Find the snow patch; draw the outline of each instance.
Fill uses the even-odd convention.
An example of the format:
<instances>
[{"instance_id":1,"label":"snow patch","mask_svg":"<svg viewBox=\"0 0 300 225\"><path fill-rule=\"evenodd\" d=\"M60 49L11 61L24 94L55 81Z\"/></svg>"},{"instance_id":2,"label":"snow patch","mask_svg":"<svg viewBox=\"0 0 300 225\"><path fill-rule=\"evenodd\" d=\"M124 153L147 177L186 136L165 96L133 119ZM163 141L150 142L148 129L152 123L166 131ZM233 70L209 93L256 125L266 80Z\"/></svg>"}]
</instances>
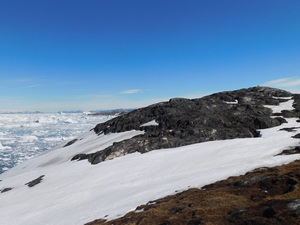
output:
<instances>
[{"instance_id":1,"label":"snow patch","mask_svg":"<svg viewBox=\"0 0 300 225\"><path fill-rule=\"evenodd\" d=\"M280 103L279 105L265 105L263 106L271 109L272 109L273 113L281 113L282 110L294 110L293 104L294 102L294 100L288 100L288 101Z\"/></svg>"},{"instance_id":2,"label":"snow patch","mask_svg":"<svg viewBox=\"0 0 300 225\"><path fill-rule=\"evenodd\" d=\"M272 96L272 98L276 99L289 100L293 98L292 96L290 97L278 97Z\"/></svg>"},{"instance_id":3,"label":"snow patch","mask_svg":"<svg viewBox=\"0 0 300 225\"><path fill-rule=\"evenodd\" d=\"M140 213L144 211L144 209L139 209L141 210L135 210L134 212L136 213Z\"/></svg>"},{"instance_id":4,"label":"snow patch","mask_svg":"<svg viewBox=\"0 0 300 225\"><path fill-rule=\"evenodd\" d=\"M159 124L154 120L151 121L141 125L140 127L149 126L158 126Z\"/></svg>"},{"instance_id":5,"label":"snow patch","mask_svg":"<svg viewBox=\"0 0 300 225\"><path fill-rule=\"evenodd\" d=\"M231 102L223 101L227 104L238 104L238 100L233 101L235 102Z\"/></svg>"}]
</instances>

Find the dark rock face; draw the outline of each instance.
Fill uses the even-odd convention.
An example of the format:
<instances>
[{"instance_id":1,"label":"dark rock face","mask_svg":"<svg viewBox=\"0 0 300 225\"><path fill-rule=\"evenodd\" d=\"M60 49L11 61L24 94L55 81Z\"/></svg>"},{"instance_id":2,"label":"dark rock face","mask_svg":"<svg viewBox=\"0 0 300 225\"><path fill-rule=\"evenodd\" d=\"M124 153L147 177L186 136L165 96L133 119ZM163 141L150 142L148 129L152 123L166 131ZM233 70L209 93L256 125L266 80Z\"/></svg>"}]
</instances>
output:
<instances>
[{"instance_id":1,"label":"dark rock face","mask_svg":"<svg viewBox=\"0 0 300 225\"><path fill-rule=\"evenodd\" d=\"M2 193L4 193L12 190L14 188L5 188L1 190L0 191Z\"/></svg>"},{"instance_id":2,"label":"dark rock face","mask_svg":"<svg viewBox=\"0 0 300 225\"><path fill-rule=\"evenodd\" d=\"M297 146L293 147L289 149L284 150L280 153L277 155L287 155L296 154L300 154L300 146Z\"/></svg>"},{"instance_id":3,"label":"dark rock face","mask_svg":"<svg viewBox=\"0 0 300 225\"><path fill-rule=\"evenodd\" d=\"M282 116L287 117L285 118L295 117L299 118L300 116L300 94L293 94L293 98L294 102L293 106L295 109L291 111L283 110L282 112Z\"/></svg>"},{"instance_id":4,"label":"dark rock face","mask_svg":"<svg viewBox=\"0 0 300 225\"><path fill-rule=\"evenodd\" d=\"M68 142L68 143L63 146L64 147L70 146L70 145L74 144L77 140L78 139L74 139Z\"/></svg>"},{"instance_id":5,"label":"dark rock face","mask_svg":"<svg viewBox=\"0 0 300 225\"><path fill-rule=\"evenodd\" d=\"M93 165L105 160L135 152L145 153L157 149L171 148L208 141L238 138L255 137L259 136L257 129L267 128L277 126L287 121L281 117L271 118L272 114L272 110L263 106L266 105L276 105L287 100L275 98L278 97L292 97L291 93L282 90L264 87L254 87L252 88L218 93L198 99L190 99L177 98L136 110L103 123L97 125L93 130L98 134L104 134L128 131L133 130L143 130L145 133L124 141L116 143L105 149L92 154L76 156L73 158L78 160L87 158ZM152 120L154 120L159 124L156 126L140 126ZM285 112L293 115L300 112L298 110ZM297 100L295 104L300 106L300 97L296 96Z\"/></svg>"},{"instance_id":6,"label":"dark rock face","mask_svg":"<svg viewBox=\"0 0 300 225\"><path fill-rule=\"evenodd\" d=\"M300 138L300 134L297 134L292 137L298 139Z\"/></svg>"},{"instance_id":7,"label":"dark rock face","mask_svg":"<svg viewBox=\"0 0 300 225\"><path fill-rule=\"evenodd\" d=\"M25 184L26 185L29 187L32 187L40 183L42 183L40 182L44 179L42 178L46 175L43 175Z\"/></svg>"},{"instance_id":8,"label":"dark rock face","mask_svg":"<svg viewBox=\"0 0 300 225\"><path fill-rule=\"evenodd\" d=\"M298 130L300 127L290 127L288 128L283 128L279 130L281 130L289 132L295 132L297 128Z\"/></svg>"}]
</instances>

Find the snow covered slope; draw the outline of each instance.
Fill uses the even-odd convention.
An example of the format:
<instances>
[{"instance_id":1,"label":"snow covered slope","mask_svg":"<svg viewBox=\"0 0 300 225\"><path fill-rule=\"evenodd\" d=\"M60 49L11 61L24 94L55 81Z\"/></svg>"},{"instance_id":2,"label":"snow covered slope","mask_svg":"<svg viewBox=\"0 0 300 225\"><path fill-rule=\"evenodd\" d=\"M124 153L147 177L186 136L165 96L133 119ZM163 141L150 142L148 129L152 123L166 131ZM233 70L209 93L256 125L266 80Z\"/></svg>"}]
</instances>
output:
<instances>
[{"instance_id":1,"label":"snow covered slope","mask_svg":"<svg viewBox=\"0 0 300 225\"><path fill-rule=\"evenodd\" d=\"M96 123L104 122L115 117L111 115L104 115L90 116L85 113L5 113L0 113L0 174L12 167L47 150L55 147L71 140L94 127Z\"/></svg>"},{"instance_id":2,"label":"snow covered slope","mask_svg":"<svg viewBox=\"0 0 300 225\"><path fill-rule=\"evenodd\" d=\"M119 217L140 205L154 199L160 198L191 187L199 187L235 175L240 175L252 169L264 166L273 166L287 163L300 158L299 155L276 155L291 146L297 145L300 141L291 137L300 132L300 128L297 118L286 118L288 122L276 127L261 130L261 138L243 138L227 140L206 142L175 148L156 150L144 154L134 153L92 165L87 160L79 161L69 161L75 154L96 152L122 140L129 139L144 132L135 130L119 133L111 133L98 135L91 131L78 138L75 143L66 147L59 147L27 161L15 167L0 175L0 224L29 225L47 224L52 225L80 225L98 218L111 219ZM289 100L276 107L271 106L274 110L291 109L294 100ZM288 132L280 129L294 127L295 132Z\"/></svg>"}]
</instances>

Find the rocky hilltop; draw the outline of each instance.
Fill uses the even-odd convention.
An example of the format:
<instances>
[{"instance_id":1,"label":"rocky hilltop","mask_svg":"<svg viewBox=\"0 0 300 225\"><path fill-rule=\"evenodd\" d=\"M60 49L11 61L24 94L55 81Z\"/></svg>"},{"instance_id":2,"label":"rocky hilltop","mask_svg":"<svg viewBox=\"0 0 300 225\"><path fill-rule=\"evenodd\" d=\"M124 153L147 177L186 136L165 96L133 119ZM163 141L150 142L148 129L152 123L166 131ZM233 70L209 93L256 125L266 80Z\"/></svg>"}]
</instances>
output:
<instances>
[{"instance_id":1,"label":"rocky hilltop","mask_svg":"<svg viewBox=\"0 0 300 225\"><path fill-rule=\"evenodd\" d=\"M172 99L168 102L156 104L133 112L105 123L97 125L94 129L96 133L119 132L129 129L139 129L144 130L145 134L122 143L116 143L113 147L105 149L105 153L98 152L87 157L91 163L95 163L118 154L127 154L135 150L143 153L155 149L173 147L206 141L259 136L257 129L269 128L286 122L284 118L295 117L299 118L299 95L276 89L264 87L256 87L234 91L217 93L200 99ZM274 224L279 225L300 224L300 160L288 164L271 168L259 168L240 176L233 177L205 186L200 189L194 188L163 198L154 200L138 207L121 218L109 221L101 219L88 223L90 225L112 224L116 225L127 224L136 225L140 224L147 225L179 225L183 224L196 225L206 224L211 225L227 225L231 224L242 225L263 225ZM287 97L294 99L293 110L284 110L274 113L264 105L277 105L281 102L287 101ZM293 146L277 155L300 154L300 146ZM154 120L159 124L144 127L140 125ZM290 127L281 130L289 132L294 132L300 127ZM123 148L129 147L130 151L119 151ZM139 144L134 145L133 139ZM298 134L293 138L300 138Z\"/></svg>"},{"instance_id":2,"label":"rocky hilltop","mask_svg":"<svg viewBox=\"0 0 300 225\"><path fill-rule=\"evenodd\" d=\"M265 87L252 88L222 92L197 99L187 99L177 98L132 111L100 124L67 144L59 146L20 164L0 175L0 219L0 224L30 225L35 224L98 224L179 225L183 224L196 225L202 224L211 225L236 224L236 225L299 224L300 214L300 177L299 173L300 147L300 95L281 90Z\"/></svg>"},{"instance_id":3,"label":"rocky hilltop","mask_svg":"<svg viewBox=\"0 0 300 225\"><path fill-rule=\"evenodd\" d=\"M295 102L299 97L283 90L260 86L233 91L227 91L214 94L198 99L173 98L167 102L163 102L139 109L133 111L96 126L94 130L98 135L136 130L144 131L144 134L139 135L127 140L117 142L103 150L90 154L79 154L74 156L72 160L81 160L86 159L93 164L120 156L135 152L145 153L157 149L163 149L177 147L201 142L217 140L251 137L256 137L261 134L256 130L277 126L287 121L281 117L282 113L286 117L291 117L299 114L299 109L297 103L295 111L287 111L274 115L279 117L272 117L272 110L264 105L277 105L282 102L287 101L285 98L294 96Z\"/></svg>"}]
</instances>

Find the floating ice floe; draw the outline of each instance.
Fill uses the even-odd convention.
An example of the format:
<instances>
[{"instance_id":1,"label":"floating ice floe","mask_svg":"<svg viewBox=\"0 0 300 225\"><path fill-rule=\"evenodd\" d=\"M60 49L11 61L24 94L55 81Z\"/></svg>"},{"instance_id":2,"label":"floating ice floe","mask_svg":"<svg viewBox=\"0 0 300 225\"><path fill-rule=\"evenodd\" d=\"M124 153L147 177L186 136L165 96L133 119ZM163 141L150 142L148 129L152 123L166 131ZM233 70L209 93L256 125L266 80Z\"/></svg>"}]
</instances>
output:
<instances>
[{"instance_id":1,"label":"floating ice floe","mask_svg":"<svg viewBox=\"0 0 300 225\"><path fill-rule=\"evenodd\" d=\"M0 141L0 151L3 150L11 149L11 147L9 146L3 146Z\"/></svg>"}]
</instances>

